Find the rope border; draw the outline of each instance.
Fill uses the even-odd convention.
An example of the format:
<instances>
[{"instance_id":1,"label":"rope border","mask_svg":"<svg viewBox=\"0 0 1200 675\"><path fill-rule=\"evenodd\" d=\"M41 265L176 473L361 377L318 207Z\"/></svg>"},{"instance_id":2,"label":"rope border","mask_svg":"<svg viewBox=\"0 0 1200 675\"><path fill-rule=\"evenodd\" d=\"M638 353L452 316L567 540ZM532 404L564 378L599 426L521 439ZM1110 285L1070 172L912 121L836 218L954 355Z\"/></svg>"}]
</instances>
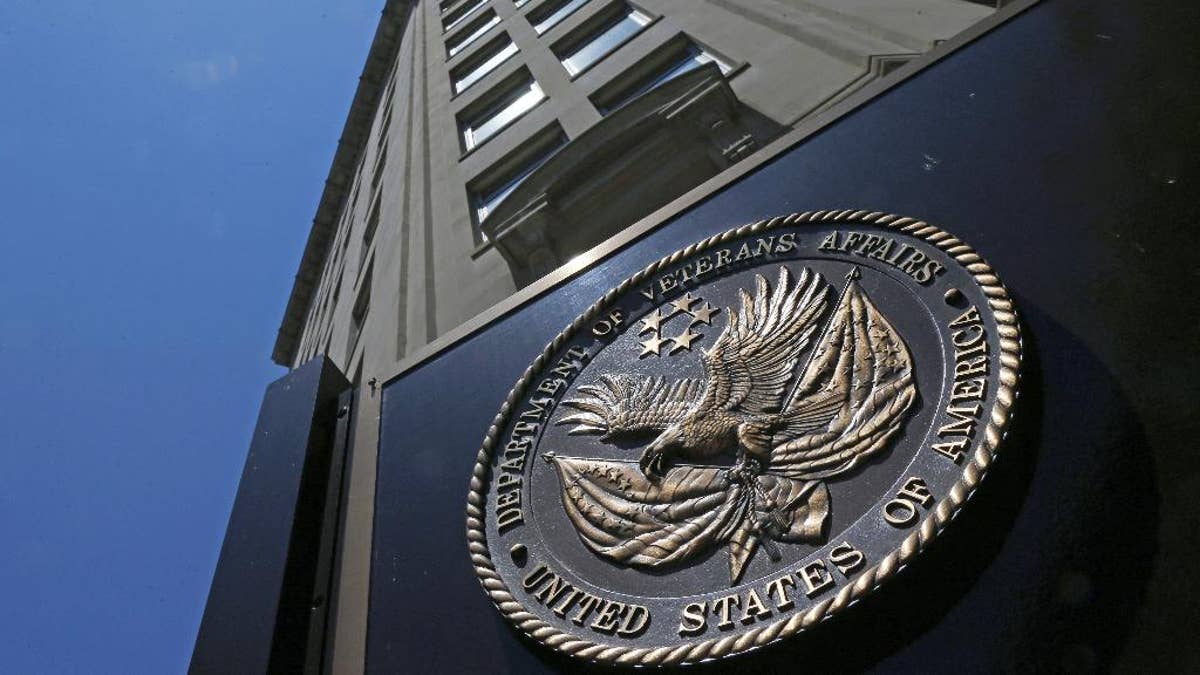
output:
<instances>
[{"instance_id":1,"label":"rope border","mask_svg":"<svg viewBox=\"0 0 1200 675\"><path fill-rule=\"evenodd\" d=\"M466 514L468 549L482 587L502 614L526 634L564 654L607 664L649 666L689 664L751 650L807 629L866 596L896 574L936 538L972 494L990 466L1007 431L1018 388L1022 346L1017 315L1008 292L987 262L965 243L946 232L923 221L879 212L843 210L796 213L750 223L704 239L661 259L611 289L554 338L518 379L493 421L479 451L470 484ZM818 603L807 610L742 633L660 648L632 647L594 642L561 630L530 613L511 593L493 566L486 541L485 520L486 490L494 448L515 404L523 398L531 378L583 327L619 296L663 268L727 241L789 225L840 222L882 226L922 239L942 250L966 269L984 293L995 320L1000 343L998 387L995 402L987 414L988 423L982 439L950 492L898 547L831 598Z\"/></svg>"}]
</instances>

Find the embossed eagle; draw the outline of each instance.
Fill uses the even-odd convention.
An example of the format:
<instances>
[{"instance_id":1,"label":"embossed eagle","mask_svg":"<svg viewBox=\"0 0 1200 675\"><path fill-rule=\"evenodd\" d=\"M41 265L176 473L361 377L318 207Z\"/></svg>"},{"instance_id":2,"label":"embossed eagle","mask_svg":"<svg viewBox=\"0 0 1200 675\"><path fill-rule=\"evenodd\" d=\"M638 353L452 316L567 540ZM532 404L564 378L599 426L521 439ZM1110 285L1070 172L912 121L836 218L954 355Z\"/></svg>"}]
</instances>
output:
<instances>
[{"instance_id":1,"label":"embossed eagle","mask_svg":"<svg viewBox=\"0 0 1200 675\"><path fill-rule=\"evenodd\" d=\"M604 442L641 436L649 439L636 466L632 462L543 455L558 469L565 511L585 544L598 554L624 564L654 567L696 558L722 543L729 546L731 584L736 583L760 544L775 561L781 557L775 542L822 542L829 511L829 493L824 481L845 476L884 449L902 427L916 396L910 352L901 337L861 289L855 268L827 320L830 288L821 276L805 268L797 279L782 265L774 288L759 274L753 296L740 289L740 311L726 310L727 324L711 348L701 353L705 378L684 379L606 374L578 388L578 396L562 402L571 412L556 423L571 426L569 434L598 434ZM735 458L732 466L712 465L721 455ZM825 326L810 352L809 347L824 320Z\"/></svg>"}]
</instances>

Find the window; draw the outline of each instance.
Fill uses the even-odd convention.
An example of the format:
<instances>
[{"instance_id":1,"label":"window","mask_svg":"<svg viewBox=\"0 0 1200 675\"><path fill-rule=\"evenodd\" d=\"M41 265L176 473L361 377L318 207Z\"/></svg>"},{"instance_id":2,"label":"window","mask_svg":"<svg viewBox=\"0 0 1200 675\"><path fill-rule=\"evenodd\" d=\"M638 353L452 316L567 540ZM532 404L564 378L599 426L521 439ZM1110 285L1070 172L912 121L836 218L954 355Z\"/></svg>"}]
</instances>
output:
<instances>
[{"instance_id":1,"label":"window","mask_svg":"<svg viewBox=\"0 0 1200 675\"><path fill-rule=\"evenodd\" d=\"M348 342L348 356L354 353L367 317L369 309L372 281L373 264L361 281L362 285L351 313L350 332Z\"/></svg>"},{"instance_id":2,"label":"window","mask_svg":"<svg viewBox=\"0 0 1200 675\"><path fill-rule=\"evenodd\" d=\"M299 352L301 362L306 361L314 338L314 333L316 326L316 322L315 318L318 311L318 306L315 302L310 308L309 314L304 331Z\"/></svg>"},{"instance_id":3,"label":"window","mask_svg":"<svg viewBox=\"0 0 1200 675\"><path fill-rule=\"evenodd\" d=\"M506 158L500 161L501 166L494 170L489 169L484 175L499 175L494 180L485 183L480 187L470 189L470 196L477 223L481 223L532 173L541 166L560 148L567 143L567 138L560 128L555 125L532 142L529 147L517 151L512 159Z\"/></svg>"},{"instance_id":4,"label":"window","mask_svg":"<svg viewBox=\"0 0 1200 675\"><path fill-rule=\"evenodd\" d=\"M538 35L542 35L588 1L586 0L552 0L532 11L528 16L529 21L534 28Z\"/></svg>"},{"instance_id":5,"label":"window","mask_svg":"<svg viewBox=\"0 0 1200 675\"><path fill-rule=\"evenodd\" d=\"M650 16L621 2L617 12L596 25L585 29L583 34L564 43L554 50L569 74L573 77L581 73L615 50L638 33L652 21Z\"/></svg>"},{"instance_id":6,"label":"window","mask_svg":"<svg viewBox=\"0 0 1200 675\"><path fill-rule=\"evenodd\" d=\"M383 176L386 164L388 147L386 141L382 146L378 153L374 166L371 179L371 185L373 191L377 190Z\"/></svg>"},{"instance_id":7,"label":"window","mask_svg":"<svg viewBox=\"0 0 1200 675\"><path fill-rule=\"evenodd\" d=\"M342 267L338 273L336 282L334 282L332 296L325 306L319 328L316 332L314 343L314 349L324 334L324 344L323 353L328 354L330 337L332 333L333 324L332 317L337 308L339 299L342 280L343 279L344 267Z\"/></svg>"},{"instance_id":8,"label":"window","mask_svg":"<svg viewBox=\"0 0 1200 675\"><path fill-rule=\"evenodd\" d=\"M447 42L447 51L448 57L454 57L469 45L484 34L493 26L499 23L499 18L494 11L489 11L449 38Z\"/></svg>"},{"instance_id":9,"label":"window","mask_svg":"<svg viewBox=\"0 0 1200 675\"><path fill-rule=\"evenodd\" d=\"M392 119L392 108L390 105L385 110L384 115L381 121L376 145L377 149L381 148L386 143Z\"/></svg>"},{"instance_id":10,"label":"window","mask_svg":"<svg viewBox=\"0 0 1200 675\"><path fill-rule=\"evenodd\" d=\"M501 38L483 48L477 58L473 58L469 63L465 63L454 69L451 75L455 94L460 93L497 68L518 51L517 47L505 33Z\"/></svg>"},{"instance_id":11,"label":"window","mask_svg":"<svg viewBox=\"0 0 1200 675\"><path fill-rule=\"evenodd\" d=\"M361 248L358 269L362 269L362 265L365 260L379 224L382 196L382 191L377 193L370 210L364 231L362 235Z\"/></svg>"},{"instance_id":12,"label":"window","mask_svg":"<svg viewBox=\"0 0 1200 675\"><path fill-rule=\"evenodd\" d=\"M513 84L502 85L503 93L484 108L472 114L460 114L459 126L465 150L470 150L476 147L516 120L543 100L545 96L540 87L526 72L524 78Z\"/></svg>"},{"instance_id":13,"label":"window","mask_svg":"<svg viewBox=\"0 0 1200 675\"><path fill-rule=\"evenodd\" d=\"M628 102L666 82L708 63L715 63L724 75L731 70L730 66L689 40L685 40L669 47L666 54L653 55L631 69L631 77L625 82L618 85L615 91L600 91L594 98L597 108L601 114L606 115Z\"/></svg>"},{"instance_id":14,"label":"window","mask_svg":"<svg viewBox=\"0 0 1200 675\"><path fill-rule=\"evenodd\" d=\"M359 153L363 156L359 160L358 168L356 169L354 186L350 196L348 204L350 209L353 210L357 204L357 200L361 183L362 171L365 161L365 153Z\"/></svg>"},{"instance_id":15,"label":"window","mask_svg":"<svg viewBox=\"0 0 1200 675\"><path fill-rule=\"evenodd\" d=\"M486 4L488 0L469 0L445 13L443 17L443 25L444 31L448 31L460 24L475 11Z\"/></svg>"},{"instance_id":16,"label":"window","mask_svg":"<svg viewBox=\"0 0 1200 675\"><path fill-rule=\"evenodd\" d=\"M333 291L330 307L336 310L340 294L341 286L343 281L344 271L344 264L339 270L336 281L334 282Z\"/></svg>"},{"instance_id":17,"label":"window","mask_svg":"<svg viewBox=\"0 0 1200 675\"><path fill-rule=\"evenodd\" d=\"M397 76L394 66L388 79L388 83L385 90L383 97L385 101L385 106L390 106L392 102L397 82Z\"/></svg>"},{"instance_id":18,"label":"window","mask_svg":"<svg viewBox=\"0 0 1200 675\"><path fill-rule=\"evenodd\" d=\"M344 256L345 252L348 247L351 238L350 234L353 228L353 222L356 215L351 211L347 211L347 215L345 216L342 234L342 255Z\"/></svg>"},{"instance_id":19,"label":"window","mask_svg":"<svg viewBox=\"0 0 1200 675\"><path fill-rule=\"evenodd\" d=\"M326 288L321 309L319 313L318 324L322 324L328 321L332 297L332 293Z\"/></svg>"}]
</instances>

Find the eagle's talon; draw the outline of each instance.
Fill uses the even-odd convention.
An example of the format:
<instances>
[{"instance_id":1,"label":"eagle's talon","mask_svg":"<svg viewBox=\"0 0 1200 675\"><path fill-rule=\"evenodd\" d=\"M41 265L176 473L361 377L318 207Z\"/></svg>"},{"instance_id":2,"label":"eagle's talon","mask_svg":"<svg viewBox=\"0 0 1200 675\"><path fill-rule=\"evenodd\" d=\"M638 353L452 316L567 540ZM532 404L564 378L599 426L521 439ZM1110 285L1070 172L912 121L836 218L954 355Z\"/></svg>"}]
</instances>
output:
<instances>
[{"instance_id":1,"label":"eagle's talon","mask_svg":"<svg viewBox=\"0 0 1200 675\"><path fill-rule=\"evenodd\" d=\"M662 468L664 457L664 453L654 449L648 449L642 453L639 463L640 468L643 474L652 480L656 480L661 477L663 473Z\"/></svg>"},{"instance_id":2,"label":"eagle's talon","mask_svg":"<svg viewBox=\"0 0 1200 675\"><path fill-rule=\"evenodd\" d=\"M736 464L728 470L727 475L736 482L746 485L751 484L758 476L762 474L762 464L758 459L748 456L743 456Z\"/></svg>"},{"instance_id":3,"label":"eagle's talon","mask_svg":"<svg viewBox=\"0 0 1200 675\"><path fill-rule=\"evenodd\" d=\"M756 476L763 473L763 463L758 458L750 456L745 456L742 463L745 470Z\"/></svg>"}]
</instances>

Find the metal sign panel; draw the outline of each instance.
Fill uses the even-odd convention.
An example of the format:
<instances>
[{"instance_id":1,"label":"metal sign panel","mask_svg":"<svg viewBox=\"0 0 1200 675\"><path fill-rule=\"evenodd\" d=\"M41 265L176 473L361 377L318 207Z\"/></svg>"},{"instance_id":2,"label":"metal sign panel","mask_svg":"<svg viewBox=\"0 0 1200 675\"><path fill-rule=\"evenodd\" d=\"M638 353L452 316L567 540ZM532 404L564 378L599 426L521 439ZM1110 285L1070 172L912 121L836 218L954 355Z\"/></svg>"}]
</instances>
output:
<instances>
[{"instance_id":1,"label":"metal sign panel","mask_svg":"<svg viewBox=\"0 0 1200 675\"><path fill-rule=\"evenodd\" d=\"M968 245L933 225L892 215L841 211L798 214L747 224L686 247L647 267L603 295L543 349L513 388L488 432L474 469L467 507L468 539L476 573L499 611L524 633L561 652L589 660L632 665L682 664L735 655L812 628L876 590L931 544L981 483L1006 432L1017 390L1021 345L1013 304L992 269Z\"/></svg>"},{"instance_id":2,"label":"metal sign panel","mask_svg":"<svg viewBox=\"0 0 1200 675\"><path fill-rule=\"evenodd\" d=\"M383 386L366 666L371 673L410 670L544 672L590 666L527 637L497 612L464 552L464 477L471 475L498 408L535 357L599 297L656 260L744 223L826 205L862 205L945 225L1000 269L1021 310L1024 351L1020 413L986 481L941 536L890 582L824 626L706 669L759 670L803 665L807 670L978 671L1090 667L1119 660L1135 666L1196 665L1184 654L1186 626L1196 625L1195 604L1180 602L1178 589L1191 585L1191 564L1163 564L1164 559L1189 561L1189 476L1194 476L1194 440L1195 296L1186 233L1200 213L1185 186L1198 175L1182 143L1194 143L1195 98L1172 96L1195 78L1194 42L1186 39L1190 6L1150 9L1143 3L1068 3L1049 0L981 38L689 208L594 255L512 305L410 365ZM737 306L729 288L701 296L720 311ZM714 545L705 564L729 573L729 548ZM855 506L831 489L831 519ZM845 293L845 271L828 269L822 277ZM561 540L575 542L599 564L572 524ZM711 348L717 335L697 326L699 348ZM684 336L681 316L656 337ZM773 562L763 548L747 561L748 569ZM856 475L859 481L897 456L895 443L886 459ZM903 322L867 290L899 332ZM588 455L572 450L570 457L602 458L599 441ZM539 458L537 471L555 470Z\"/></svg>"},{"instance_id":3,"label":"metal sign panel","mask_svg":"<svg viewBox=\"0 0 1200 675\"><path fill-rule=\"evenodd\" d=\"M189 673L266 672L321 673L330 594L333 583L334 550L337 537L352 396L349 382L330 360L320 356L267 386L189 667Z\"/></svg>"}]
</instances>

